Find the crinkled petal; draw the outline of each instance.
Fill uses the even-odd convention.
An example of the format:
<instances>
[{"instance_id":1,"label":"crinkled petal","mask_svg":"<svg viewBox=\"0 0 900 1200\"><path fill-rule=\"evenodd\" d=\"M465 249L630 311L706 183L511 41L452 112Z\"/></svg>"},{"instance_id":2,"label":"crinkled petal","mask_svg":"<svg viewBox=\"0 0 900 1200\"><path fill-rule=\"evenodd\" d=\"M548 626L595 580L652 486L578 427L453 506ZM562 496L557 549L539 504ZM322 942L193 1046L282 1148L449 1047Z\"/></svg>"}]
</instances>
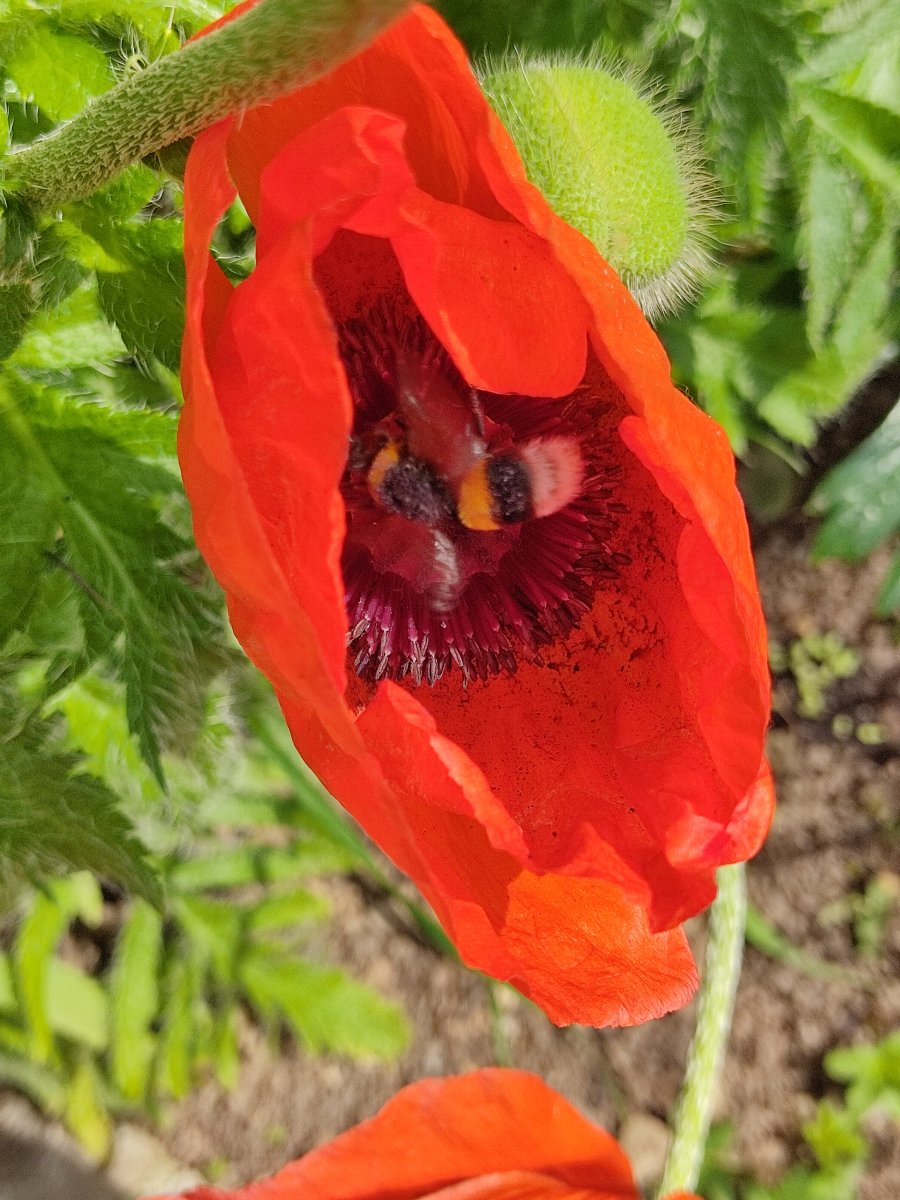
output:
<instances>
[{"instance_id":1,"label":"crinkled petal","mask_svg":"<svg viewBox=\"0 0 900 1200\"><path fill-rule=\"evenodd\" d=\"M627 899L621 887L603 879L524 871L504 846L515 849L515 827L492 820L490 792L483 776L453 742L443 736L417 699L393 684L385 684L359 719L358 729L377 758L399 811L399 826L411 832L421 863L416 879L468 963L498 978L509 980L544 1009L558 1025L578 1021L597 1025L632 1024L658 1016L685 1003L696 986L696 970L682 930L651 934L645 910Z\"/></svg>"},{"instance_id":2,"label":"crinkled petal","mask_svg":"<svg viewBox=\"0 0 900 1200\"><path fill-rule=\"evenodd\" d=\"M376 1115L282 1170L270 1179L230 1193L204 1187L188 1194L189 1200L514 1200L639 1200L629 1162L613 1138L586 1120L565 1100L534 1075L514 1070L486 1069L455 1077L428 1079L404 1088Z\"/></svg>"}]
</instances>

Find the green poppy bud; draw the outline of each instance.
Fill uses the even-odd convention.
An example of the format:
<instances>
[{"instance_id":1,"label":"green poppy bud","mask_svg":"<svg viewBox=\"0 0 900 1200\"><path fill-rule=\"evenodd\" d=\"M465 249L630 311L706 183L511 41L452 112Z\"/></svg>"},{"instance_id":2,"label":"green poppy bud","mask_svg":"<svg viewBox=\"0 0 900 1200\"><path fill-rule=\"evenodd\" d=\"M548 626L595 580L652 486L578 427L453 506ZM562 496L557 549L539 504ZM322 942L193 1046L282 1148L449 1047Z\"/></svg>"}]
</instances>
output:
<instances>
[{"instance_id":1,"label":"green poppy bud","mask_svg":"<svg viewBox=\"0 0 900 1200\"><path fill-rule=\"evenodd\" d=\"M591 61L509 59L487 63L480 77L486 94L517 145L529 176L559 215L586 235L623 278L648 316L655 317L671 311L692 295L709 267L709 227L715 210L709 178L699 165L697 152L680 115L656 103L651 91L598 57Z\"/></svg>"}]
</instances>

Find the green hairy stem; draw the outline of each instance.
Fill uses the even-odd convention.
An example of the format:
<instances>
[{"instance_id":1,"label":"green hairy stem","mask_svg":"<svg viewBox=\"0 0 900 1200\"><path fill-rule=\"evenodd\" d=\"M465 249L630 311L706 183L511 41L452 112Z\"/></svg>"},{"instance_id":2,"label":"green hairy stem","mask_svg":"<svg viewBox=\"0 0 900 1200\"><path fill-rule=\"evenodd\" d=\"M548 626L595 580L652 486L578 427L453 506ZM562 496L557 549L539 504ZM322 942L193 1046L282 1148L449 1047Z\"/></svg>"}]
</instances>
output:
<instances>
[{"instance_id":1,"label":"green hairy stem","mask_svg":"<svg viewBox=\"0 0 900 1200\"><path fill-rule=\"evenodd\" d=\"M686 1074L674 1119L674 1133L659 1193L661 1198L673 1191L693 1189L697 1184L730 1029L743 952L746 911L746 883L743 863L719 869L717 876L718 894L711 911L709 938L698 1008L697 1025L689 1052Z\"/></svg>"},{"instance_id":2,"label":"green hairy stem","mask_svg":"<svg viewBox=\"0 0 900 1200\"><path fill-rule=\"evenodd\" d=\"M26 149L9 156L3 165L2 186L27 202L51 209L91 194L124 167L184 137L190 136L236 109L272 99L323 74L365 46L407 7L408 0L260 0L257 6L212 33L159 60L89 104L80 115Z\"/></svg>"}]
</instances>

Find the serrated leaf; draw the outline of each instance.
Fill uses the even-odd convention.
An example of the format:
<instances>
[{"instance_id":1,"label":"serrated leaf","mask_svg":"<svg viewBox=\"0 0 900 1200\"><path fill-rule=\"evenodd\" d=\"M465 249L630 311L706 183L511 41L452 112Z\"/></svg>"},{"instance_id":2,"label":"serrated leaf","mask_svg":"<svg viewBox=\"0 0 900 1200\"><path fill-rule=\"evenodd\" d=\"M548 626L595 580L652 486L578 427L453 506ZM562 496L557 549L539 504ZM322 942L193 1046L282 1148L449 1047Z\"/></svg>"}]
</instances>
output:
<instances>
[{"instance_id":1,"label":"serrated leaf","mask_svg":"<svg viewBox=\"0 0 900 1200\"><path fill-rule=\"evenodd\" d=\"M821 347L826 329L847 281L853 259L854 184L846 169L819 143L813 153L807 172L801 202L802 223L799 233L801 250L806 263L808 292L807 333L812 346L817 349Z\"/></svg>"},{"instance_id":2,"label":"serrated leaf","mask_svg":"<svg viewBox=\"0 0 900 1200\"><path fill-rule=\"evenodd\" d=\"M86 660L83 627L81 622L78 591L71 577L51 560L49 569L42 573L28 619L18 636L24 643L23 650L30 649L34 655L46 658L44 678L48 692L64 686L67 680L83 668ZM90 770L90 763L85 761L86 768Z\"/></svg>"},{"instance_id":3,"label":"serrated leaf","mask_svg":"<svg viewBox=\"0 0 900 1200\"><path fill-rule=\"evenodd\" d=\"M326 839L311 838L287 846L245 845L200 856L175 864L170 870L168 877L172 888L182 892L192 892L258 883L277 883L312 875L345 870L356 864L354 858L341 847Z\"/></svg>"},{"instance_id":4,"label":"serrated leaf","mask_svg":"<svg viewBox=\"0 0 900 1200\"><path fill-rule=\"evenodd\" d=\"M209 962L221 982L230 989L235 979L235 959L241 952L243 940L243 918L241 912L234 906L193 896L173 897L173 911L188 938L194 943L193 951L202 961Z\"/></svg>"},{"instance_id":5,"label":"serrated leaf","mask_svg":"<svg viewBox=\"0 0 900 1200\"><path fill-rule=\"evenodd\" d=\"M62 304L84 279L86 273L70 256L66 242L59 234L60 223L55 222L40 230L34 242L33 253L35 282L39 287L39 310L44 311L53 309Z\"/></svg>"},{"instance_id":6,"label":"serrated leaf","mask_svg":"<svg viewBox=\"0 0 900 1200\"><path fill-rule=\"evenodd\" d=\"M97 884L90 874L82 872L49 884L47 890L36 895L17 932L13 955L14 979L29 1037L28 1041L29 1051L38 1062L48 1062L53 1051L58 1012L52 997L52 983L61 976L59 968L54 966L54 951L72 919L79 917L92 925L99 921L102 910L102 901Z\"/></svg>"},{"instance_id":7,"label":"serrated leaf","mask_svg":"<svg viewBox=\"0 0 900 1200\"><path fill-rule=\"evenodd\" d=\"M813 550L818 558L834 555L852 561L859 561L900 526L900 488L896 485L900 475L900 405L897 405L878 429L826 477L813 498L813 510L828 514L815 539Z\"/></svg>"},{"instance_id":8,"label":"serrated leaf","mask_svg":"<svg viewBox=\"0 0 900 1200\"><path fill-rule=\"evenodd\" d=\"M102 922L104 907L102 893L95 877L90 871L82 870L61 879L53 881L49 886L49 892L54 900L71 919L77 918L90 928L95 928Z\"/></svg>"},{"instance_id":9,"label":"serrated leaf","mask_svg":"<svg viewBox=\"0 0 900 1200\"><path fill-rule=\"evenodd\" d=\"M709 152L729 193L736 197L741 214L758 222L777 175L775 164L782 147L784 129L788 128L789 76L803 57L805 24L800 5L789 0L756 0L751 6L740 0L684 0L671 8L671 19L656 22L652 31L659 59L670 64L670 74L679 91L690 95L691 108L701 119Z\"/></svg>"},{"instance_id":10,"label":"serrated leaf","mask_svg":"<svg viewBox=\"0 0 900 1200\"><path fill-rule=\"evenodd\" d=\"M830 1050L825 1058L825 1068L831 1078L850 1085L847 1096L848 1107L859 1118L877 1106L900 1121L900 1031L890 1034L879 1043Z\"/></svg>"},{"instance_id":11,"label":"serrated leaf","mask_svg":"<svg viewBox=\"0 0 900 1200\"><path fill-rule=\"evenodd\" d=\"M29 1032L28 1053L39 1063L48 1063L54 1050L54 1038L48 1011L48 988L50 963L57 945L68 925L70 914L50 896L38 894L17 932L13 961L16 985L25 1022Z\"/></svg>"},{"instance_id":12,"label":"serrated leaf","mask_svg":"<svg viewBox=\"0 0 900 1200\"><path fill-rule=\"evenodd\" d=\"M178 487L172 472L134 458L113 443L80 430L74 432L35 425L35 434L60 483L63 500L59 518L66 537L66 560L83 585L82 613L88 638L97 653L113 655L125 684L129 727L137 736L145 759L161 782L160 731L178 716L182 702L179 687L192 669L196 672L196 645L214 627L215 617L202 593L189 588L161 563L187 550L187 544L159 521L152 498Z\"/></svg>"},{"instance_id":13,"label":"serrated leaf","mask_svg":"<svg viewBox=\"0 0 900 1200\"><path fill-rule=\"evenodd\" d=\"M290 800L280 797L235 792L220 796L216 795L201 803L199 814L203 820L213 826L229 826L239 829L253 829L258 826L286 826L291 824L291 817L296 815L296 809Z\"/></svg>"},{"instance_id":14,"label":"serrated leaf","mask_svg":"<svg viewBox=\"0 0 900 1200\"><path fill-rule=\"evenodd\" d=\"M697 322L690 331L693 364L692 381L697 390L697 397L706 411L725 428L736 454L741 454L746 448L747 432L739 398L735 393L732 382L733 369L740 354L740 345L732 338L719 336L713 327L706 328L702 322Z\"/></svg>"},{"instance_id":15,"label":"serrated leaf","mask_svg":"<svg viewBox=\"0 0 900 1200\"><path fill-rule=\"evenodd\" d=\"M0 643L26 619L34 601L46 551L52 541L57 505L56 495L47 491L46 482L42 475L28 470L23 461L20 447L7 436L3 415L0 411Z\"/></svg>"},{"instance_id":16,"label":"serrated leaf","mask_svg":"<svg viewBox=\"0 0 900 1200\"><path fill-rule=\"evenodd\" d=\"M112 232L109 226L85 224L108 252L125 264L125 269L112 273L99 272L98 279L100 303L108 319L116 325L125 343L134 354L142 358L155 357L172 371L178 370L184 323L184 268L180 241L181 231L176 223L159 220L116 227Z\"/></svg>"},{"instance_id":17,"label":"serrated leaf","mask_svg":"<svg viewBox=\"0 0 900 1200\"><path fill-rule=\"evenodd\" d=\"M266 751L284 772L294 788L294 799L302 814L304 825L316 831L323 839L348 856L347 866L362 866L371 870L375 870L375 861L368 847L344 814L296 752L284 722L278 715L273 704L250 715L251 731Z\"/></svg>"},{"instance_id":18,"label":"serrated leaf","mask_svg":"<svg viewBox=\"0 0 900 1200\"><path fill-rule=\"evenodd\" d=\"M880 340L873 329L865 339L861 337L854 349L855 362L848 362L843 359L836 344L828 344L821 354L809 357L798 369L787 371L758 402L757 413L781 436L800 445L809 446L814 442L817 430L815 418L835 411L846 401L865 377L880 348Z\"/></svg>"},{"instance_id":19,"label":"serrated leaf","mask_svg":"<svg viewBox=\"0 0 900 1200\"><path fill-rule=\"evenodd\" d=\"M64 120L77 114L91 98L107 90L114 82L106 57L100 50L81 38L56 32L48 25L31 23L27 37L18 44L4 65L9 77L14 80L23 99L33 101L45 112L56 120Z\"/></svg>"},{"instance_id":20,"label":"serrated leaf","mask_svg":"<svg viewBox=\"0 0 900 1200\"><path fill-rule=\"evenodd\" d=\"M9 98L5 100L4 107L9 127L9 140L11 149L29 144L40 136L51 131L54 126L52 119L33 104ZM2 47L0 47L0 61L2 61Z\"/></svg>"},{"instance_id":21,"label":"serrated leaf","mask_svg":"<svg viewBox=\"0 0 900 1200\"><path fill-rule=\"evenodd\" d=\"M0 285L0 361L9 357L15 351L26 331L29 319L36 305L34 290L28 285L20 283Z\"/></svg>"},{"instance_id":22,"label":"serrated leaf","mask_svg":"<svg viewBox=\"0 0 900 1200\"><path fill-rule=\"evenodd\" d=\"M812 1171L805 1167L793 1167L772 1189L750 1184L746 1193L746 1200L850 1200L855 1196L862 1168L861 1164L855 1162L838 1167Z\"/></svg>"},{"instance_id":23,"label":"serrated leaf","mask_svg":"<svg viewBox=\"0 0 900 1200\"><path fill-rule=\"evenodd\" d=\"M61 713L65 717L67 729L67 746L83 755L88 770L106 783L121 799L126 811L147 811L149 806L160 806L164 798L159 785L141 756L136 740L129 731L122 690L95 670L81 674L59 690L45 708Z\"/></svg>"},{"instance_id":24,"label":"serrated leaf","mask_svg":"<svg viewBox=\"0 0 900 1200\"><path fill-rule=\"evenodd\" d=\"M15 993L9 956L0 950L0 1012L8 1012L17 1010L18 1002Z\"/></svg>"},{"instance_id":25,"label":"serrated leaf","mask_svg":"<svg viewBox=\"0 0 900 1200\"><path fill-rule=\"evenodd\" d=\"M403 1050L409 1039L408 1025L401 1011L337 969L317 966L308 962L284 957L264 948L254 947L241 956L238 965L240 980L254 1005L267 1017L281 1017L301 1042L315 1052L328 1050L356 1057L394 1058Z\"/></svg>"},{"instance_id":26,"label":"serrated leaf","mask_svg":"<svg viewBox=\"0 0 900 1200\"><path fill-rule=\"evenodd\" d=\"M113 1080L126 1100L136 1102L142 1099L148 1086L156 1039L151 1030L159 1005L158 972L162 947L162 922L157 912L147 903L136 900L117 940L109 988L112 1035L110 1061Z\"/></svg>"},{"instance_id":27,"label":"serrated leaf","mask_svg":"<svg viewBox=\"0 0 900 1200\"><path fill-rule=\"evenodd\" d=\"M0 1049L0 1082L25 1094L45 1113L60 1114L64 1108L66 1096L66 1089L55 1072L23 1056Z\"/></svg>"},{"instance_id":28,"label":"serrated leaf","mask_svg":"<svg viewBox=\"0 0 900 1200\"><path fill-rule=\"evenodd\" d=\"M123 269L120 261L110 254L93 238L77 225L70 221L62 220L57 227L58 235L65 245L70 258L85 270L115 272Z\"/></svg>"},{"instance_id":29,"label":"serrated leaf","mask_svg":"<svg viewBox=\"0 0 900 1200\"><path fill-rule=\"evenodd\" d=\"M848 160L873 183L887 190L895 199L900 197L900 115L887 109L857 98L845 96L826 88L804 87L797 91L800 106L827 138L837 145Z\"/></svg>"},{"instance_id":30,"label":"serrated leaf","mask_svg":"<svg viewBox=\"0 0 900 1200\"><path fill-rule=\"evenodd\" d=\"M37 316L31 323L24 337L12 357L10 366L54 370L82 366L99 366L128 353L118 333L101 315L93 286L88 286L71 293L62 304Z\"/></svg>"},{"instance_id":31,"label":"serrated leaf","mask_svg":"<svg viewBox=\"0 0 900 1200\"><path fill-rule=\"evenodd\" d=\"M238 1081L240 1061L236 1021L236 1006L232 1003L227 1003L217 1015L212 1032L210 1049L217 1080L221 1086L227 1090L233 1090Z\"/></svg>"},{"instance_id":32,"label":"serrated leaf","mask_svg":"<svg viewBox=\"0 0 900 1200\"><path fill-rule=\"evenodd\" d=\"M0 234L2 238L2 266L8 269L20 266L28 260L32 252L37 232L37 219L34 211L13 195L0 195Z\"/></svg>"},{"instance_id":33,"label":"serrated leaf","mask_svg":"<svg viewBox=\"0 0 900 1200\"><path fill-rule=\"evenodd\" d=\"M835 90L900 112L900 90L897 86L897 64L900 59L900 2L896 0L858 0L853 4L844 4L828 14L819 46L810 53L798 78L829 83Z\"/></svg>"},{"instance_id":34,"label":"serrated leaf","mask_svg":"<svg viewBox=\"0 0 900 1200\"><path fill-rule=\"evenodd\" d=\"M261 935L269 933L286 931L308 922L321 920L328 914L329 908L328 903L322 898L306 890L298 889L286 894L269 897L253 905L248 912L248 929L254 934Z\"/></svg>"},{"instance_id":35,"label":"serrated leaf","mask_svg":"<svg viewBox=\"0 0 900 1200\"><path fill-rule=\"evenodd\" d=\"M837 310L833 330L833 342L844 363L857 365L856 369L865 372L875 349L882 341L879 328L887 313L891 302L895 270L894 246L897 230L892 224L885 222L870 244L849 281Z\"/></svg>"},{"instance_id":36,"label":"serrated leaf","mask_svg":"<svg viewBox=\"0 0 900 1200\"><path fill-rule=\"evenodd\" d=\"M85 200L72 205L64 211L71 211L76 222L86 207L95 214L107 219L118 220L135 215L160 189L160 180L156 173L143 164L139 163L128 167Z\"/></svg>"},{"instance_id":37,"label":"serrated leaf","mask_svg":"<svg viewBox=\"0 0 900 1200\"><path fill-rule=\"evenodd\" d=\"M815 1119L805 1123L802 1130L804 1138L812 1150L820 1166L825 1168L838 1167L864 1159L868 1149L867 1140L860 1134L855 1116L827 1101L819 1103Z\"/></svg>"},{"instance_id":38,"label":"serrated leaf","mask_svg":"<svg viewBox=\"0 0 900 1200\"><path fill-rule=\"evenodd\" d=\"M174 463L176 450L177 416L175 412L150 409L112 409L103 404L71 395L61 395L53 389L46 388L29 396L29 411L34 419L59 431L83 432L92 437L114 442L119 448L138 458L166 458ZM174 481L174 475L164 479L164 491L171 492ZM110 373L114 375L117 368L112 367Z\"/></svg>"},{"instance_id":39,"label":"serrated leaf","mask_svg":"<svg viewBox=\"0 0 900 1200\"><path fill-rule=\"evenodd\" d=\"M147 36L157 33L169 27L173 21L180 23L188 22L193 28L208 24L236 4L237 0L134 0L65 0L65 17L70 21L87 21L101 23L112 21L119 22L126 18L135 24L138 29ZM15 4L21 5L22 0L14 0Z\"/></svg>"},{"instance_id":40,"label":"serrated leaf","mask_svg":"<svg viewBox=\"0 0 900 1200\"><path fill-rule=\"evenodd\" d=\"M155 901L159 896L159 884L145 861L146 852L117 806L115 797L99 780L79 772L79 756L56 753L46 748L47 726L35 719L18 717L7 704L0 727L7 731L0 740L0 869L45 876L60 868L86 869L115 880Z\"/></svg>"},{"instance_id":41,"label":"serrated leaf","mask_svg":"<svg viewBox=\"0 0 900 1200\"><path fill-rule=\"evenodd\" d=\"M817 379L812 379L803 371L788 376L758 403L757 413L780 437L799 446L810 447L815 441L817 429L809 401L821 398ZM826 367L822 367L822 374L827 383L830 377ZM839 400L834 400L834 406L839 405Z\"/></svg>"}]
</instances>

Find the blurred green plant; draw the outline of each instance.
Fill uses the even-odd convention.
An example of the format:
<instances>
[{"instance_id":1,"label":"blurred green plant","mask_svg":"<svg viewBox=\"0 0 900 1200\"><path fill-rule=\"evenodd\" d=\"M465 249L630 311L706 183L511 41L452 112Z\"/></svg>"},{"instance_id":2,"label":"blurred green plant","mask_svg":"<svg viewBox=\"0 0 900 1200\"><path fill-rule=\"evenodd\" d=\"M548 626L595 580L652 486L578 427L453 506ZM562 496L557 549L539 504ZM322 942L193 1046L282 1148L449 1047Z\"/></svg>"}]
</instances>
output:
<instances>
[{"instance_id":1,"label":"blurred green plant","mask_svg":"<svg viewBox=\"0 0 900 1200\"><path fill-rule=\"evenodd\" d=\"M862 891L851 892L826 907L819 916L823 923L846 924L852 927L855 942L864 958L876 958L881 954L890 920L900 900L900 876L884 870L871 877Z\"/></svg>"},{"instance_id":2,"label":"blurred green plant","mask_svg":"<svg viewBox=\"0 0 900 1200\"><path fill-rule=\"evenodd\" d=\"M748 905L745 929L746 944L763 954L811 978L826 981L843 981L862 986L864 981L854 968L832 963L810 954L796 945L779 929L774 925L754 905Z\"/></svg>"},{"instance_id":3,"label":"blurred green plant","mask_svg":"<svg viewBox=\"0 0 900 1200\"><path fill-rule=\"evenodd\" d=\"M849 1085L843 1100L825 1099L819 1102L814 1117L803 1125L801 1133L810 1163L796 1165L773 1187L764 1187L752 1180L733 1154L731 1125L723 1123L713 1128L708 1144L697 1192L708 1200L854 1200L871 1151L866 1125L877 1113L900 1124L900 1034L894 1032L879 1043L836 1049L827 1054L823 1063L828 1076L836 1082Z\"/></svg>"},{"instance_id":4,"label":"blurred green plant","mask_svg":"<svg viewBox=\"0 0 900 1200\"><path fill-rule=\"evenodd\" d=\"M846 645L836 632L813 633L791 640L786 647L773 640L769 646L769 658L772 671L777 674L789 674L796 684L798 695L797 711L800 716L815 719L822 716L826 708L826 692L835 681L854 676L860 667L859 656L853 648Z\"/></svg>"},{"instance_id":5,"label":"blurred green plant","mask_svg":"<svg viewBox=\"0 0 900 1200\"><path fill-rule=\"evenodd\" d=\"M897 405L879 428L834 469L816 492L811 503L812 510L823 515L825 519L817 534L813 550L818 559L834 556L853 562L861 560L879 545L900 532L900 405ZM877 605L878 612L885 616L900 608L900 551L895 556L882 586Z\"/></svg>"},{"instance_id":6,"label":"blurred green plant","mask_svg":"<svg viewBox=\"0 0 900 1200\"><path fill-rule=\"evenodd\" d=\"M285 773L259 743L242 737L223 691L209 707L199 756L191 763L167 756L168 798L128 734L120 687L92 673L70 684L50 701L54 711L65 716L66 738L86 746L86 763L137 812L145 842L160 848L154 861L168 899L165 918L148 901L99 882L84 870L18 893L7 953L0 953L0 1081L15 1085L64 1122L94 1155L108 1150L112 1115L138 1109L157 1117L163 1100L181 1097L207 1073L229 1088L237 1082L239 1017L245 1009L277 1039L284 1030L310 1051L389 1059L403 1050L409 1033L401 1011L341 971L307 956L310 939L330 915L327 900L308 883L317 876L368 868L369 853L311 777ZM279 719L264 696L253 701L254 721L274 724Z\"/></svg>"}]
</instances>

